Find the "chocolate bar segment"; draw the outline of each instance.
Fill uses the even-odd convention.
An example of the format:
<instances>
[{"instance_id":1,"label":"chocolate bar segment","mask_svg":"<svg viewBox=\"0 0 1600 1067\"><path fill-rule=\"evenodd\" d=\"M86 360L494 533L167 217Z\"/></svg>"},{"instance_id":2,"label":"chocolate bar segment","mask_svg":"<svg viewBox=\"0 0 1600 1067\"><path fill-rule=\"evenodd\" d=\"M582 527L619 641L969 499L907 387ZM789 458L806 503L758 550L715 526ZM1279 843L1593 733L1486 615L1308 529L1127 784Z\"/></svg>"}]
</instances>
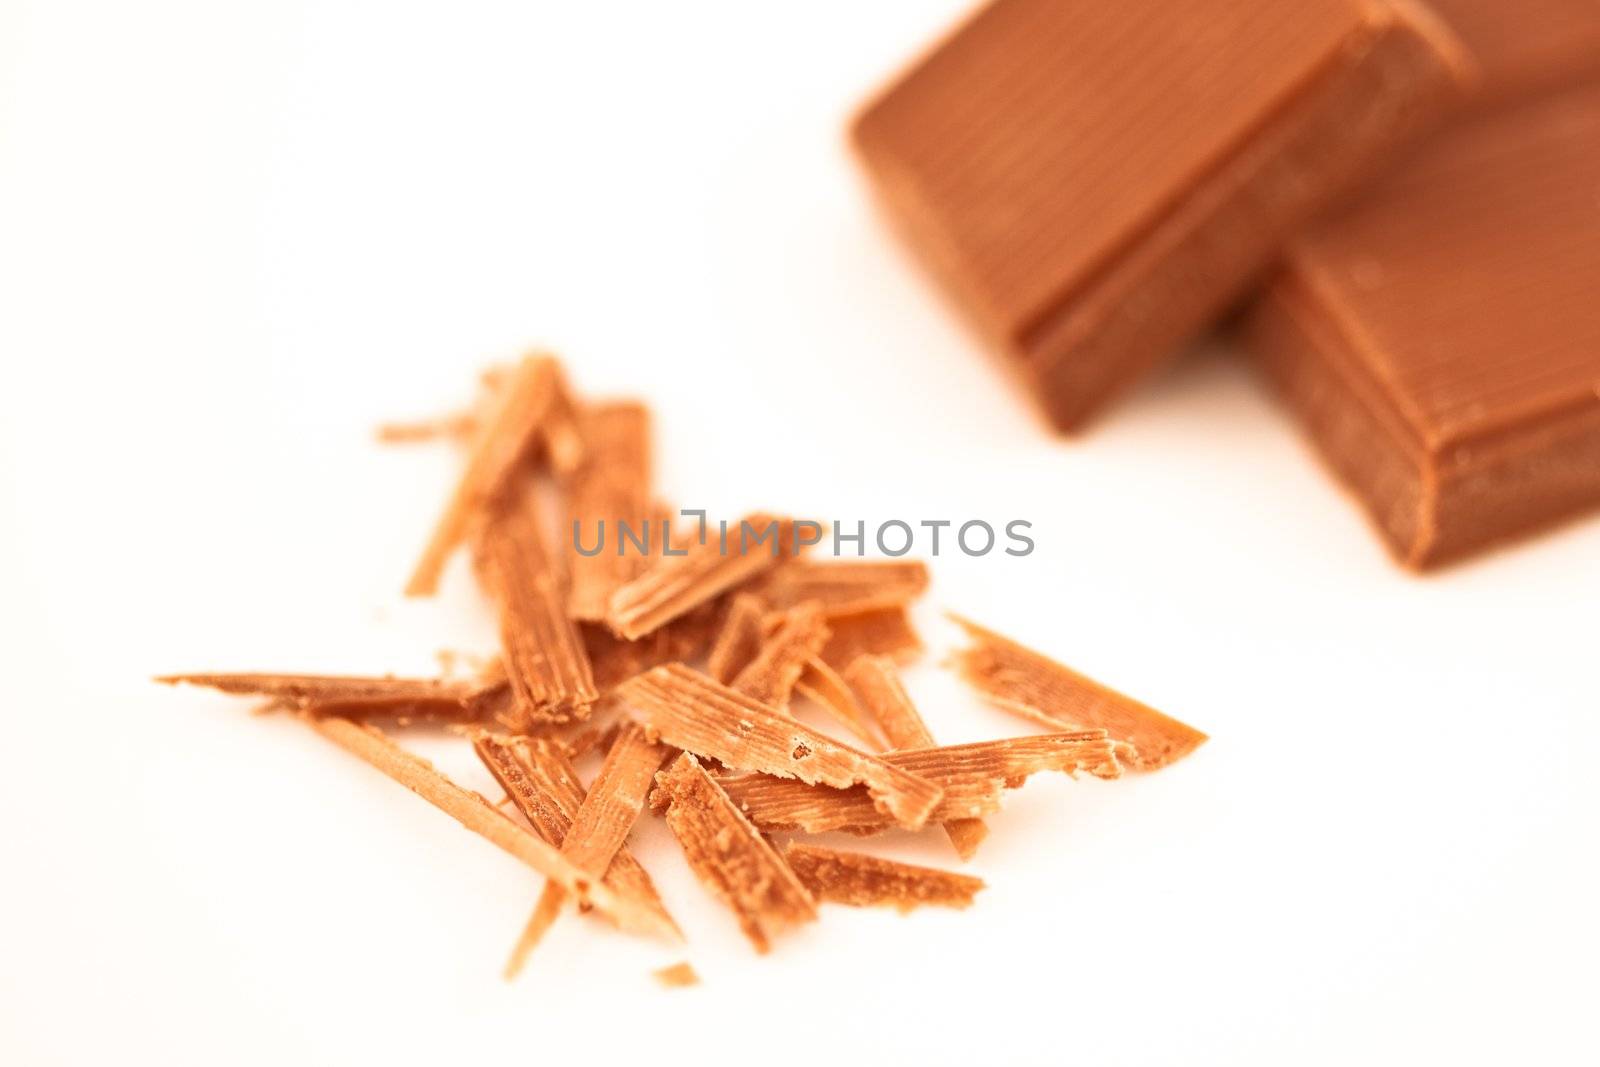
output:
<instances>
[{"instance_id":1,"label":"chocolate bar segment","mask_svg":"<svg viewBox=\"0 0 1600 1067\"><path fill-rule=\"evenodd\" d=\"M1467 120L1426 144L1355 206L1311 230L1292 245L1285 267L1249 317L1248 336L1265 369L1335 471L1356 492L1399 559L1416 568L1433 566L1578 513L1600 503L1600 84Z\"/></svg>"},{"instance_id":2,"label":"chocolate bar segment","mask_svg":"<svg viewBox=\"0 0 1600 1067\"><path fill-rule=\"evenodd\" d=\"M1495 106L1600 79L1600 0L1429 0L1429 4L1446 21L1475 59L1481 72L1481 84L1472 101L1476 108Z\"/></svg>"},{"instance_id":3,"label":"chocolate bar segment","mask_svg":"<svg viewBox=\"0 0 1600 1067\"><path fill-rule=\"evenodd\" d=\"M1456 40L1432 14L1401 4L1332 0L1001 0L983 9L866 109L855 122L854 140L891 216L976 326L1017 367L1058 429L1078 429L1120 391L1212 321L1272 259L1286 237L1457 98L1471 66Z\"/></svg>"}]
</instances>

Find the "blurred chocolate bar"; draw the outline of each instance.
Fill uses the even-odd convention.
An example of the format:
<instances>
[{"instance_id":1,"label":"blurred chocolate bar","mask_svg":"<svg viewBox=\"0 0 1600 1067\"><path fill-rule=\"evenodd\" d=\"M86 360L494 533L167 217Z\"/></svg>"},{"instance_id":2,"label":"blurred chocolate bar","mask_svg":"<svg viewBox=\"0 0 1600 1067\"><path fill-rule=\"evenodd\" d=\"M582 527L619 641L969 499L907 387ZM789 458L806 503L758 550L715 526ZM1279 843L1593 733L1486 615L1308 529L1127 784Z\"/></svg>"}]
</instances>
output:
<instances>
[{"instance_id":1,"label":"blurred chocolate bar","mask_svg":"<svg viewBox=\"0 0 1600 1067\"><path fill-rule=\"evenodd\" d=\"M1019 371L1057 428L1077 430L1121 390L1211 323L1275 258L1286 238L1390 156L1390 150L1454 105L1471 76L1466 52L1433 13L1408 3L1356 0L997 0L958 29L865 109L853 128L856 145L892 217L975 326Z\"/></svg>"},{"instance_id":2,"label":"blurred chocolate bar","mask_svg":"<svg viewBox=\"0 0 1600 1067\"><path fill-rule=\"evenodd\" d=\"M1474 107L1485 108L1536 96L1600 76L1600 0L1427 0L1469 49L1481 71L1481 84L1473 99Z\"/></svg>"},{"instance_id":3,"label":"blurred chocolate bar","mask_svg":"<svg viewBox=\"0 0 1600 1067\"><path fill-rule=\"evenodd\" d=\"M1430 567L1600 505L1600 81L1560 93L1478 112L1428 141L1354 205L1319 224L1292 243L1283 269L1249 317L1248 335L1263 365L1336 473L1359 497L1399 559L1412 567Z\"/></svg>"}]
</instances>

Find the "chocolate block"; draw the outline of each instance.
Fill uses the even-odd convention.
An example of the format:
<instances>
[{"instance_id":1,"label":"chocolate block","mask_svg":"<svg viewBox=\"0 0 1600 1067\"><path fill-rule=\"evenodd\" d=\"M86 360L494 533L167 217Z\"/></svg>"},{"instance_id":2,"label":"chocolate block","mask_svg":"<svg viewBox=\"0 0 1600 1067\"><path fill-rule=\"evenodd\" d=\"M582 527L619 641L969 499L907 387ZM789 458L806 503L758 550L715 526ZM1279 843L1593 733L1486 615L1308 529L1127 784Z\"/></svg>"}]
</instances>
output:
<instances>
[{"instance_id":1,"label":"chocolate block","mask_svg":"<svg viewBox=\"0 0 1600 1067\"><path fill-rule=\"evenodd\" d=\"M1473 104L1486 107L1543 94L1600 77L1600 0L1427 0L1473 55L1482 73L1481 85Z\"/></svg>"},{"instance_id":2,"label":"chocolate block","mask_svg":"<svg viewBox=\"0 0 1600 1067\"><path fill-rule=\"evenodd\" d=\"M1261 362L1334 470L1356 492L1399 559L1412 567L1430 567L1600 505L1600 84L1480 115L1432 139L1354 205L1296 239L1279 274L1249 317L1247 335Z\"/></svg>"},{"instance_id":3,"label":"chocolate block","mask_svg":"<svg viewBox=\"0 0 1600 1067\"><path fill-rule=\"evenodd\" d=\"M1432 14L1408 5L1340 0L1001 0L983 9L863 111L853 129L856 145L890 213L977 328L1016 366L1058 429L1076 430L1123 388L1209 324L1270 263L1287 236L1369 172L1391 149L1458 99L1471 67L1458 42Z\"/></svg>"}]
</instances>

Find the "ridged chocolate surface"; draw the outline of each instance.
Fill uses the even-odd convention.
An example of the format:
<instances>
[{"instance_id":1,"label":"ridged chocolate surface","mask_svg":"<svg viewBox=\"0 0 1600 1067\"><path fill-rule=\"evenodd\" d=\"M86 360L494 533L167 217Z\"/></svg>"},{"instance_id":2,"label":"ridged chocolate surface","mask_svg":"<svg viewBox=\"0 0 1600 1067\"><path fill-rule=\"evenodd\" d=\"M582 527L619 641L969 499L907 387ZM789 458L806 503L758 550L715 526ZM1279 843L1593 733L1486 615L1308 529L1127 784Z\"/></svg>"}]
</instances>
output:
<instances>
[{"instance_id":1,"label":"ridged chocolate surface","mask_svg":"<svg viewBox=\"0 0 1600 1067\"><path fill-rule=\"evenodd\" d=\"M1361 23L1363 6L1351 0L1119 0L1003 0L984 9L863 116L857 132L865 152L882 154L939 226L992 321L1021 329L1047 312L1069 280L1084 277L1234 145L1339 48Z\"/></svg>"},{"instance_id":2,"label":"ridged chocolate surface","mask_svg":"<svg viewBox=\"0 0 1600 1067\"><path fill-rule=\"evenodd\" d=\"M1480 119L1437 139L1349 210L1298 241L1289 260L1349 340L1351 355L1386 393L1425 443L1437 447L1515 427L1573 406L1600 404L1600 86Z\"/></svg>"},{"instance_id":3,"label":"ridged chocolate surface","mask_svg":"<svg viewBox=\"0 0 1600 1067\"><path fill-rule=\"evenodd\" d=\"M1120 392L1214 322L1273 261L1286 238L1389 160L1393 149L1457 104L1469 69L1464 50L1438 17L1412 3L1367 0L997 0L956 32L860 115L854 136L890 217L990 343L1005 353L1059 430L1079 430Z\"/></svg>"},{"instance_id":4,"label":"ridged chocolate surface","mask_svg":"<svg viewBox=\"0 0 1600 1067\"><path fill-rule=\"evenodd\" d=\"M1430 567L1600 504L1600 84L1482 114L1433 139L1358 203L1302 237L1252 315L1250 335L1265 367L1340 477L1355 490L1402 562Z\"/></svg>"}]
</instances>

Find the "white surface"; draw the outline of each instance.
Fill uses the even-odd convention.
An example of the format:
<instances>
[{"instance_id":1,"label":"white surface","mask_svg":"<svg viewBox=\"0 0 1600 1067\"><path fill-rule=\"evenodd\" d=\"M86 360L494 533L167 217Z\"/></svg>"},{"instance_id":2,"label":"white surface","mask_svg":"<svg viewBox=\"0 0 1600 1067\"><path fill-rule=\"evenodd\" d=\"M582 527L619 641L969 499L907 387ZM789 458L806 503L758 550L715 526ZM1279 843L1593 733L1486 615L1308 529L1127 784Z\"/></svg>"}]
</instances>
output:
<instances>
[{"instance_id":1,"label":"white surface","mask_svg":"<svg viewBox=\"0 0 1600 1067\"><path fill-rule=\"evenodd\" d=\"M0 642L6 666L5 877L0 886L0 1061L28 1063L668 1062L702 1056L802 1063L835 1049L854 1062L1341 1063L1592 1061L1600 686L1594 659L1600 530L1596 521L1425 581L1399 573L1272 404L1225 352L1193 357L1144 389L1081 444L1049 439L904 261L873 216L839 138L848 109L961 7L959 2L779 5L21 3L0 4ZM475 369L540 340L560 347L584 390L637 393L658 406L664 492L715 512L769 505L838 518L1031 518L1040 547L1029 559L940 557L924 623L936 650L952 639L936 608L969 612L1211 731L1213 742L1170 772L1116 783L1037 780L1016 795L972 867L991 884L970 913L900 916L837 908L760 959L700 891L657 824L641 829L638 848L691 937L685 954L567 917L513 987L497 974L538 886L516 863L289 721L251 719L241 704L149 685L149 674L176 669L430 670L436 648L488 649L492 627L458 560L438 603L406 603L398 591L456 466L448 448L379 449L369 432L381 418L443 411L467 396ZM938 735L953 742L1026 728L972 703L930 660L910 681ZM706 984L665 993L647 971L688 955ZM887 843L894 855L950 862L936 837ZM475 786L487 781L457 750L444 764Z\"/></svg>"}]
</instances>

